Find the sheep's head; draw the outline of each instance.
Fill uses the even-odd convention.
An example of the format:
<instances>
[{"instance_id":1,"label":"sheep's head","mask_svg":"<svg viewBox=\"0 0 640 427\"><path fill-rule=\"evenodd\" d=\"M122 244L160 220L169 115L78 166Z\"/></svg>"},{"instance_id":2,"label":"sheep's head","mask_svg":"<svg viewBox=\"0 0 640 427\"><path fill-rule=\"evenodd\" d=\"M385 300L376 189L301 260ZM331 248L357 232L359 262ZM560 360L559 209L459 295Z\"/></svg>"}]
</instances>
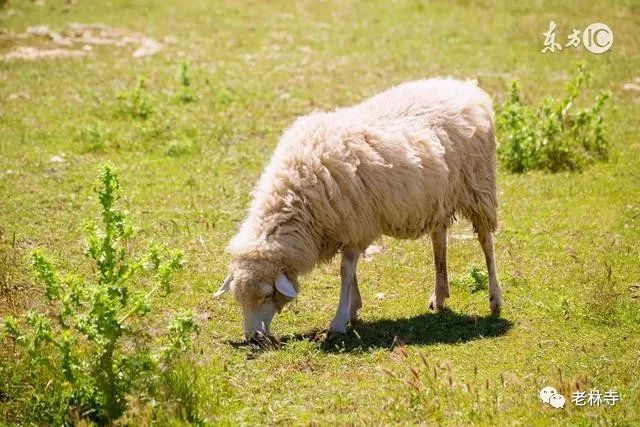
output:
<instances>
[{"instance_id":1,"label":"sheep's head","mask_svg":"<svg viewBox=\"0 0 640 427\"><path fill-rule=\"evenodd\" d=\"M227 277L219 289L214 295L216 298L231 290L235 300L241 304L244 318L244 332L245 338L250 339L256 334L270 335L270 324L276 313L281 311L286 304L294 299L297 295L296 286L294 286L295 278L292 282L280 269L262 262L239 261L232 263L231 269L232 273Z\"/></svg>"}]
</instances>

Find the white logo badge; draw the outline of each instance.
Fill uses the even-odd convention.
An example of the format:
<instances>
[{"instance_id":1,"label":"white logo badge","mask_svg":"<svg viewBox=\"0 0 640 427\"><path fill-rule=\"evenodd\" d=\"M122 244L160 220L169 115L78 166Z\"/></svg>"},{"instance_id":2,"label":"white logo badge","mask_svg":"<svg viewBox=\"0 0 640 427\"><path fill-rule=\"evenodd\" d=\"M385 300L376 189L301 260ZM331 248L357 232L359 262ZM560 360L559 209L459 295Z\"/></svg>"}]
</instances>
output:
<instances>
[{"instance_id":1,"label":"white logo badge","mask_svg":"<svg viewBox=\"0 0 640 427\"><path fill-rule=\"evenodd\" d=\"M565 403L565 398L560 394L557 391L554 387L548 386L540 390L539 395L540 400L545 404L548 404L553 407L558 409L564 407Z\"/></svg>"},{"instance_id":2,"label":"white logo badge","mask_svg":"<svg viewBox=\"0 0 640 427\"><path fill-rule=\"evenodd\" d=\"M607 51L611 48L614 39L612 30L605 23L592 23L583 31L583 44L588 51L594 54L601 54Z\"/></svg>"},{"instance_id":3,"label":"white logo badge","mask_svg":"<svg viewBox=\"0 0 640 427\"><path fill-rule=\"evenodd\" d=\"M553 407L559 409L559 408L563 408L565 404L565 399L563 395L555 393L557 394L552 395L549 400L549 404Z\"/></svg>"}]
</instances>

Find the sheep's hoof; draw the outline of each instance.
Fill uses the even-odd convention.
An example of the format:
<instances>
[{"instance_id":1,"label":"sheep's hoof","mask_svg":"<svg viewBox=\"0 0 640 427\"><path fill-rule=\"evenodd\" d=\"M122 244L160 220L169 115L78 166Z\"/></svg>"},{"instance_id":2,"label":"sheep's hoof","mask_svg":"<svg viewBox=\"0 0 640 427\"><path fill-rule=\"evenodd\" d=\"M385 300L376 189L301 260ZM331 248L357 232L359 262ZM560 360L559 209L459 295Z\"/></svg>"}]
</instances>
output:
<instances>
[{"instance_id":1,"label":"sheep's hoof","mask_svg":"<svg viewBox=\"0 0 640 427\"><path fill-rule=\"evenodd\" d=\"M493 316L499 316L501 312L502 300L502 298L498 296L499 297L494 297L490 298L490 309Z\"/></svg>"},{"instance_id":2,"label":"sheep's hoof","mask_svg":"<svg viewBox=\"0 0 640 427\"><path fill-rule=\"evenodd\" d=\"M443 310L445 309L445 305L444 298L439 301L435 293L430 297L429 308L431 310L438 311L438 312Z\"/></svg>"},{"instance_id":3,"label":"sheep's hoof","mask_svg":"<svg viewBox=\"0 0 640 427\"><path fill-rule=\"evenodd\" d=\"M328 335L337 334L346 334L346 322L344 325L341 321L340 323L336 322L332 322L328 329Z\"/></svg>"},{"instance_id":4,"label":"sheep's hoof","mask_svg":"<svg viewBox=\"0 0 640 427\"><path fill-rule=\"evenodd\" d=\"M245 341L250 345L252 345L264 349L271 349L279 347L279 341L275 336L267 335L260 333L255 333Z\"/></svg>"}]
</instances>

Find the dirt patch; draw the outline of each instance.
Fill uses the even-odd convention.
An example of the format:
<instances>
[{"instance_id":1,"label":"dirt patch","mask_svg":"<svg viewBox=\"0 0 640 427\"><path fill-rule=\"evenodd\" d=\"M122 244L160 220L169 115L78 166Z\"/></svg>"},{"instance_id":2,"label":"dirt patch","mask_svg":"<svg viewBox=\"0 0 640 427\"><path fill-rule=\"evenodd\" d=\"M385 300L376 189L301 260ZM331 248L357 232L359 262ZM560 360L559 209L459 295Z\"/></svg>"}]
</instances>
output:
<instances>
[{"instance_id":1,"label":"dirt patch","mask_svg":"<svg viewBox=\"0 0 640 427\"><path fill-rule=\"evenodd\" d=\"M629 91L631 91L640 92L640 84L634 83L626 83L623 85L623 89Z\"/></svg>"},{"instance_id":2,"label":"dirt patch","mask_svg":"<svg viewBox=\"0 0 640 427\"><path fill-rule=\"evenodd\" d=\"M145 34L121 28L113 27L98 23L94 24L71 23L60 31L53 31L46 25L28 27L24 33L11 34L7 32L0 34L0 40L16 43L28 43L28 46L20 46L0 57L4 60L37 60L49 58L57 58L80 57L86 56L92 50L92 46L111 46L121 48L129 46L136 47L132 53L132 58L140 58L154 55L161 51L167 43L174 42L173 38L168 37L161 42ZM45 46L41 46L44 41Z\"/></svg>"},{"instance_id":3,"label":"dirt patch","mask_svg":"<svg viewBox=\"0 0 640 427\"><path fill-rule=\"evenodd\" d=\"M631 82L627 82L623 84L623 90L627 91L636 92L640 92L640 76L634 77Z\"/></svg>"},{"instance_id":4,"label":"dirt patch","mask_svg":"<svg viewBox=\"0 0 640 427\"><path fill-rule=\"evenodd\" d=\"M84 56L88 53L81 50L73 50L61 48L47 49L42 49L34 47L18 47L18 48L2 56L3 60L14 60L18 59L27 60L36 60L50 58L56 58L79 57Z\"/></svg>"},{"instance_id":5,"label":"dirt patch","mask_svg":"<svg viewBox=\"0 0 640 427\"><path fill-rule=\"evenodd\" d=\"M372 244L365 250L363 258L365 262L371 262L376 255L382 254L387 251L387 247L385 246L381 246L376 244Z\"/></svg>"},{"instance_id":6,"label":"dirt patch","mask_svg":"<svg viewBox=\"0 0 640 427\"><path fill-rule=\"evenodd\" d=\"M476 238L472 230L464 230L458 233L451 233L450 237L455 240L475 240Z\"/></svg>"}]
</instances>

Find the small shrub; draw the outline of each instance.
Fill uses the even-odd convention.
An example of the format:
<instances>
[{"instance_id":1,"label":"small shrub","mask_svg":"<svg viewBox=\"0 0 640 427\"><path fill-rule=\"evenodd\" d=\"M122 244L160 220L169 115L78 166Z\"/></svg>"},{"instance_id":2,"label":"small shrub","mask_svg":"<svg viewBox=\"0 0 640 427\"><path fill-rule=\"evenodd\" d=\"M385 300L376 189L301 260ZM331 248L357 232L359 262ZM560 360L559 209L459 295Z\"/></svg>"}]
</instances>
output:
<instances>
[{"instance_id":1,"label":"small shrub","mask_svg":"<svg viewBox=\"0 0 640 427\"><path fill-rule=\"evenodd\" d=\"M140 137L143 141L157 143L158 140L163 140L169 137L173 132L173 128L174 124L172 118L166 115L156 115L149 119L140 123L135 128Z\"/></svg>"},{"instance_id":2,"label":"small shrub","mask_svg":"<svg viewBox=\"0 0 640 427\"><path fill-rule=\"evenodd\" d=\"M222 86L217 88L212 92L211 97L211 104L214 109L221 109L223 110L230 105L241 102L242 98L241 94L238 89L233 87Z\"/></svg>"},{"instance_id":3,"label":"small shrub","mask_svg":"<svg viewBox=\"0 0 640 427\"><path fill-rule=\"evenodd\" d=\"M185 155L194 152L197 148L193 141L187 139L171 140L166 151L166 155L172 157L177 157Z\"/></svg>"},{"instance_id":4,"label":"small shrub","mask_svg":"<svg viewBox=\"0 0 640 427\"><path fill-rule=\"evenodd\" d=\"M83 127L78 131L77 138L83 145L84 150L88 152L103 152L107 145L106 140L107 139L106 132L101 125L94 123Z\"/></svg>"},{"instance_id":5,"label":"small shrub","mask_svg":"<svg viewBox=\"0 0 640 427\"><path fill-rule=\"evenodd\" d=\"M143 77L139 77L134 88L126 91L122 91L117 94L117 98L120 102L120 112L125 115L138 119L147 119L153 114L154 110L152 97L148 91L145 78Z\"/></svg>"},{"instance_id":6,"label":"small shrub","mask_svg":"<svg viewBox=\"0 0 640 427\"><path fill-rule=\"evenodd\" d=\"M451 286L462 287L466 289L471 293L474 293L482 290L486 290L488 286L488 275L486 271L481 267L473 265L469 270L467 274L463 276L453 278L451 281Z\"/></svg>"},{"instance_id":7,"label":"small shrub","mask_svg":"<svg viewBox=\"0 0 640 427\"><path fill-rule=\"evenodd\" d=\"M116 207L121 193L119 183L111 168L104 167L95 188L101 208L102 228L92 224L87 226L88 236L86 255L93 265L93 273L85 277L59 273L52 262L40 250L31 254L34 276L43 286L54 316L31 311L21 320L7 318L4 322L5 333L18 349L22 349L22 357L15 367L14 376L22 372L26 383L31 384L31 397L24 397L35 420L55 424L70 424L85 418L101 423L109 423L119 418L127 408L127 403L132 397L155 401L184 392L186 379L181 379L181 390L170 390L175 381L167 376L175 365L184 363L184 356L189 348L191 335L199 330L191 314L180 315L170 321L166 334L156 338L150 336L140 327L148 319L155 296L169 294L172 289L172 278L182 265L182 253L153 246L144 256L134 257L127 250L133 233L124 213ZM185 399L186 408L172 402L179 414L183 412L194 422L198 418L194 393L192 389Z\"/></svg>"},{"instance_id":8,"label":"small shrub","mask_svg":"<svg viewBox=\"0 0 640 427\"><path fill-rule=\"evenodd\" d=\"M513 82L507 98L498 110L497 121L500 145L498 151L499 158L509 171L518 173L539 169L551 171L576 170L595 160L606 160L608 155L608 146L604 133L604 121L602 110L609 95L604 92L598 95L592 107L573 112L574 103L589 80L589 76L583 66L579 66L577 74L568 82L566 95L563 99L545 98L536 107L525 104L518 84Z\"/></svg>"},{"instance_id":9,"label":"small shrub","mask_svg":"<svg viewBox=\"0 0 640 427\"><path fill-rule=\"evenodd\" d=\"M177 79L179 86L179 90L177 96L178 100L184 103L189 103L195 101L195 95L191 83L189 76L189 64L187 61L183 61L180 65L177 77Z\"/></svg>"}]
</instances>

